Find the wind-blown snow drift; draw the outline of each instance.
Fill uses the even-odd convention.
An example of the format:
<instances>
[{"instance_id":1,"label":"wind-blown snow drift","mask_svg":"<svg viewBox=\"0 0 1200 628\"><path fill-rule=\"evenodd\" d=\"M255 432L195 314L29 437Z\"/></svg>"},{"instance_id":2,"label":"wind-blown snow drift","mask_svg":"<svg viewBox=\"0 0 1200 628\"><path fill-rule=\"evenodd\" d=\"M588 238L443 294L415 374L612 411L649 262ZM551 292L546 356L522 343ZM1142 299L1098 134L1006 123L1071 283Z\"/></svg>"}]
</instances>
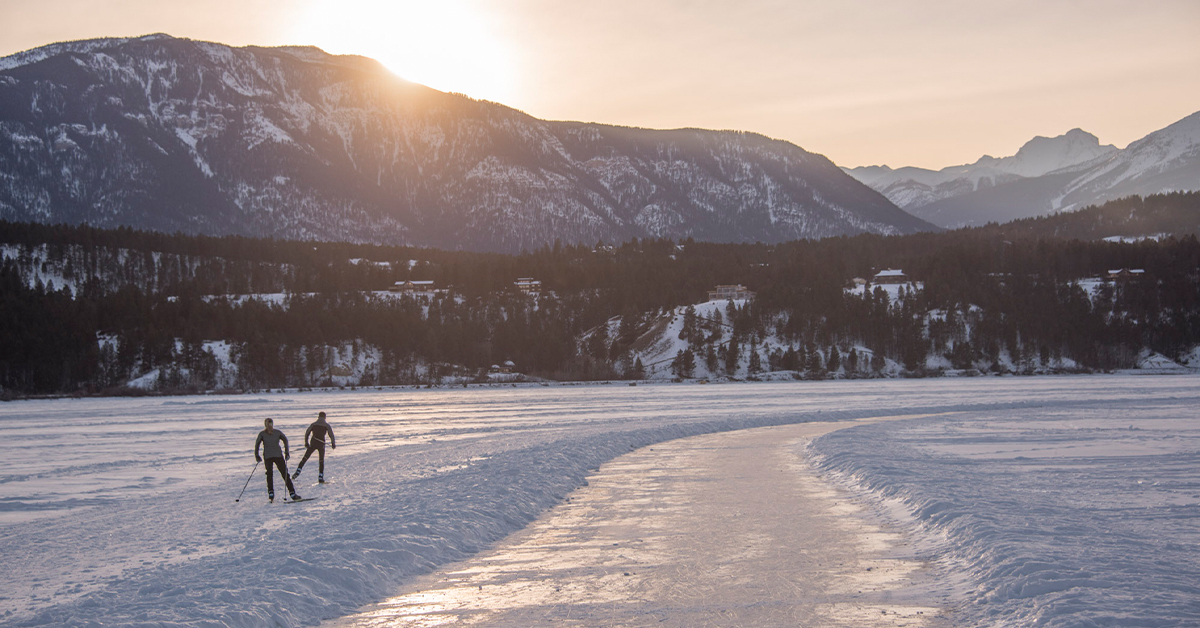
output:
<instances>
[{"instance_id":1,"label":"wind-blown snow drift","mask_svg":"<svg viewBox=\"0 0 1200 628\"><path fill-rule=\"evenodd\" d=\"M914 514L920 533L934 542L929 554L948 569L965 570L973 587L965 602L952 613L953 625L1075 627L1108 626L1194 626L1200 622L1200 424L1193 400L1166 399L1159 401L1107 401L1058 407L974 413L860 427L827 435L813 444L826 471L835 472L887 500L896 500Z\"/></svg>"}]
</instances>

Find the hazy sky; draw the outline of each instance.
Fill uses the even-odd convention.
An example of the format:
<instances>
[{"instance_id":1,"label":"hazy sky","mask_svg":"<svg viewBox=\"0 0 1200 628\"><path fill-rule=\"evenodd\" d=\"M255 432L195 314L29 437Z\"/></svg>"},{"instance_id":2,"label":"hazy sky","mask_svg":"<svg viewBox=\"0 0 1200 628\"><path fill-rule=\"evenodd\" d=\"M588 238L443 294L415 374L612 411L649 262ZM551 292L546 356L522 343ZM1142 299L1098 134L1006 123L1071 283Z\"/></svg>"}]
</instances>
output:
<instances>
[{"instance_id":1,"label":"hazy sky","mask_svg":"<svg viewBox=\"0 0 1200 628\"><path fill-rule=\"evenodd\" d=\"M0 56L60 40L162 33L239 45L313 44L335 53L355 53L378 58L402 76L433 87L508 104L540 118L578 120L658 128L695 127L754 131L793 142L845 166L880 164L935 167L972 162L984 154L1009 155L1034 135L1055 136L1078 126L1119 147L1200 109L1200 0L700 0L188 0L0 0Z\"/></svg>"}]
</instances>

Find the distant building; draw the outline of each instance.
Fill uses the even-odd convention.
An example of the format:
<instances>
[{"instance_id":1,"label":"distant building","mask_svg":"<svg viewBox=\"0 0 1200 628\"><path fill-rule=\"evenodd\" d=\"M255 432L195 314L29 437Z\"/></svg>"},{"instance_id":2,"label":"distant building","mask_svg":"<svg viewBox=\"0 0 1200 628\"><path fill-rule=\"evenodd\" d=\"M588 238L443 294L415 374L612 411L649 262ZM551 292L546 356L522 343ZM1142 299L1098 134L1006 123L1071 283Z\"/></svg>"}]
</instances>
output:
<instances>
[{"instance_id":1,"label":"distant building","mask_svg":"<svg viewBox=\"0 0 1200 628\"><path fill-rule=\"evenodd\" d=\"M416 292L432 292L434 289L434 281L428 280L424 281L397 281L393 286L389 287L389 291L394 292L405 292L409 293Z\"/></svg>"},{"instance_id":2,"label":"distant building","mask_svg":"<svg viewBox=\"0 0 1200 628\"><path fill-rule=\"evenodd\" d=\"M489 370L489 374L510 374L515 372L516 366L514 362L509 359L502 364L496 365L492 365Z\"/></svg>"},{"instance_id":3,"label":"distant building","mask_svg":"<svg viewBox=\"0 0 1200 628\"><path fill-rule=\"evenodd\" d=\"M885 269L875 274L872 280L873 284L901 284L908 283L909 279L901 269Z\"/></svg>"},{"instance_id":4,"label":"distant building","mask_svg":"<svg viewBox=\"0 0 1200 628\"><path fill-rule=\"evenodd\" d=\"M708 300L747 300L755 298L756 293L739 284L733 285L717 285L715 289L708 291Z\"/></svg>"},{"instance_id":5,"label":"distant building","mask_svg":"<svg viewBox=\"0 0 1200 628\"><path fill-rule=\"evenodd\" d=\"M525 294L535 294L541 292L541 281L530 278L519 278L513 283L519 291Z\"/></svg>"},{"instance_id":6,"label":"distant building","mask_svg":"<svg viewBox=\"0 0 1200 628\"><path fill-rule=\"evenodd\" d=\"M1145 273L1145 269L1137 269L1121 268L1123 269L1111 270L1108 271L1108 280L1113 281L1127 281L1142 278Z\"/></svg>"}]
</instances>

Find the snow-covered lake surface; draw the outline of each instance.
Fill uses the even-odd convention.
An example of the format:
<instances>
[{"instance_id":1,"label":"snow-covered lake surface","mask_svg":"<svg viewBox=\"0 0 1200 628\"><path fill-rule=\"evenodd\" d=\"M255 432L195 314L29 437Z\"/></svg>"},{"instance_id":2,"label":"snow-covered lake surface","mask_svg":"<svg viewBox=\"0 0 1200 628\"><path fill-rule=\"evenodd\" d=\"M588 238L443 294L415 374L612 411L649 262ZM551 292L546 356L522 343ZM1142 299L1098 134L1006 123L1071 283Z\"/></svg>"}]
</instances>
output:
<instances>
[{"instance_id":1,"label":"snow-covered lake surface","mask_svg":"<svg viewBox=\"0 0 1200 628\"><path fill-rule=\"evenodd\" d=\"M952 615L958 626L1200 626L1200 406L1186 389L1165 391L1157 398L1107 399L1063 405L975 412L858 427L829 434L813 444L824 468L916 516L910 524L940 568L964 578L970 589Z\"/></svg>"},{"instance_id":2,"label":"snow-covered lake surface","mask_svg":"<svg viewBox=\"0 0 1200 628\"><path fill-rule=\"evenodd\" d=\"M458 390L373 390L197 397L31 401L0 404L0 430L8 447L0 463L0 565L7 585L0 592L0 623L18 625L296 626L338 617L392 594L399 584L438 565L464 558L526 525L583 483L589 471L631 449L688 435L796 422L938 412L959 414L845 430L817 442L830 470L850 473L873 493L918 507L917 533L930 537L930 557L970 579L973 594L956 614L967 625L1032 625L1035 617L1053 617L1060 625L1089 625L1092 589L1119 602L1124 620L1109 625L1183 625L1197 622L1197 528L1200 377L1076 376L1066 377L729 384L563 386ZM328 485L315 486L316 460L309 462L297 485L308 504L267 503L261 466L252 475L254 438L268 415L291 440L294 466L304 428L320 409L328 412L340 446L327 454ZM249 475L251 483L240 503L233 501Z\"/></svg>"}]
</instances>

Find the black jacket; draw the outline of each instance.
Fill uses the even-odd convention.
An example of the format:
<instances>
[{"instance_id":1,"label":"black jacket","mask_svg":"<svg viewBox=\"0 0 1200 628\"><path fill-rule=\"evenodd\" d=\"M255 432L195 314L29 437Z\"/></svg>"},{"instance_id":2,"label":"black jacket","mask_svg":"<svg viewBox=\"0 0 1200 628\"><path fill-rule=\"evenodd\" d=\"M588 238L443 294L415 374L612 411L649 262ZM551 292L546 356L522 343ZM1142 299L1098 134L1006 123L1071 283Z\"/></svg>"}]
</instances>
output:
<instances>
[{"instance_id":1,"label":"black jacket","mask_svg":"<svg viewBox=\"0 0 1200 628\"><path fill-rule=\"evenodd\" d=\"M330 444L336 448L336 443L331 426L326 422L316 421L307 428L305 435L306 448L319 447L323 447L325 443L325 436L328 434Z\"/></svg>"}]
</instances>

